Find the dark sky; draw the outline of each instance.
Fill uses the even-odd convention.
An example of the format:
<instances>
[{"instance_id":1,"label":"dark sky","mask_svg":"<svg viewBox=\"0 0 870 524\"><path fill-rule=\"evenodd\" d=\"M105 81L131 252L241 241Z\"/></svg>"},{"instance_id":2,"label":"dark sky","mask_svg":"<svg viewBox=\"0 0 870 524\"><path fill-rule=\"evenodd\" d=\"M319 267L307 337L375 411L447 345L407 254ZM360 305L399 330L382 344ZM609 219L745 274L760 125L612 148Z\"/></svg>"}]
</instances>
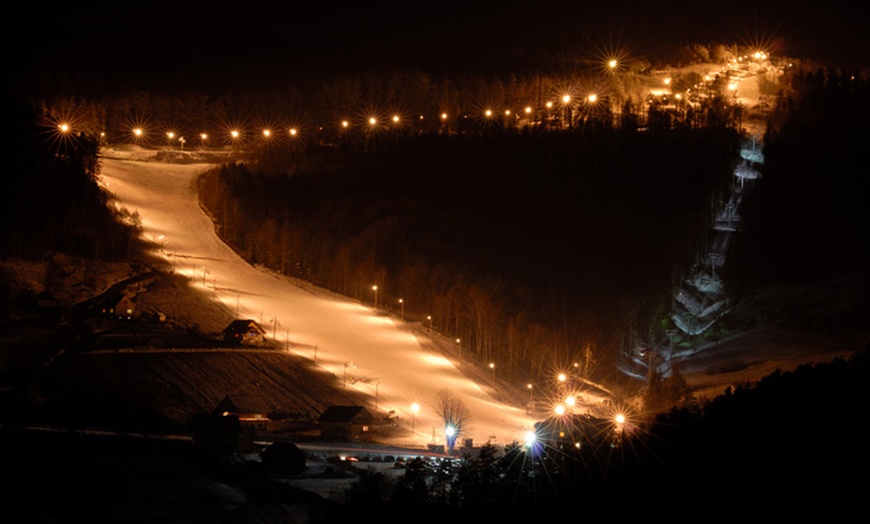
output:
<instances>
[{"instance_id":1,"label":"dark sky","mask_svg":"<svg viewBox=\"0 0 870 524\"><path fill-rule=\"evenodd\" d=\"M552 1L406 2L393 9L358 3L339 7L335 3L267 2L158 2L68 2L51 6L39 2L11 3L4 8L5 65L16 75L48 70L77 78L125 82L209 82L228 73L252 81L285 78L312 73L332 74L385 67L414 67L433 73L493 71L509 68L546 68L561 56L614 49L641 55L654 52L659 45L684 41L777 42L784 54L834 60L846 65L870 62L867 9L858 2L806 0L752 2L743 0L702 2L651 1L591 2Z\"/></svg>"}]
</instances>

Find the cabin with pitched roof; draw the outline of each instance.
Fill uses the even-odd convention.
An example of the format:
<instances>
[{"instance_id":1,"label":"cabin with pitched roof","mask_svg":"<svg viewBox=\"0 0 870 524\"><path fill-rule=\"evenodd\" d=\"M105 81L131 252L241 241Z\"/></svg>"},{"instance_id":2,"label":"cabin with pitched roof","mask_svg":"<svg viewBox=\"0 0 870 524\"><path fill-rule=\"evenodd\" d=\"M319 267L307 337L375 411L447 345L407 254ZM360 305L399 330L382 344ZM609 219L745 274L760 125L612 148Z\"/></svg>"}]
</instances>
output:
<instances>
[{"instance_id":1,"label":"cabin with pitched roof","mask_svg":"<svg viewBox=\"0 0 870 524\"><path fill-rule=\"evenodd\" d=\"M103 305L102 312L105 317L116 320L132 320L138 316L138 310L136 304L135 297L126 293L122 293L109 296Z\"/></svg>"},{"instance_id":2,"label":"cabin with pitched roof","mask_svg":"<svg viewBox=\"0 0 870 524\"><path fill-rule=\"evenodd\" d=\"M266 332L259 323L251 319L244 320L235 320L223 330L223 337L225 341L235 345L256 346L262 346L265 342Z\"/></svg>"},{"instance_id":3,"label":"cabin with pitched roof","mask_svg":"<svg viewBox=\"0 0 870 524\"><path fill-rule=\"evenodd\" d=\"M321 430L322 439L346 442L371 442L372 438L371 430L375 420L373 415L365 408L361 406L329 406L318 419Z\"/></svg>"},{"instance_id":4,"label":"cabin with pitched roof","mask_svg":"<svg viewBox=\"0 0 870 524\"><path fill-rule=\"evenodd\" d=\"M228 395L217 405L213 412L214 415L224 417L231 416L235 416L243 426L249 426L253 427L255 431L267 431L269 420L269 408L265 402L261 397L252 395Z\"/></svg>"}]
</instances>

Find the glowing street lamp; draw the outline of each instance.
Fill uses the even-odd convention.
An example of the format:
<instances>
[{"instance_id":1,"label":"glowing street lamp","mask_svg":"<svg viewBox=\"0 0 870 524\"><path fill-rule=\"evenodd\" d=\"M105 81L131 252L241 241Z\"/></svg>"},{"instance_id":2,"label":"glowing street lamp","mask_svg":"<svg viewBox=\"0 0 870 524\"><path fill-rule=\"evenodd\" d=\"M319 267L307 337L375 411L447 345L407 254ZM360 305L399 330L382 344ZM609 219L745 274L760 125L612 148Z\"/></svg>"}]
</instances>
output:
<instances>
[{"instance_id":1,"label":"glowing street lamp","mask_svg":"<svg viewBox=\"0 0 870 524\"><path fill-rule=\"evenodd\" d=\"M616 59L612 59L608 61L608 66L610 70L614 70L617 68L618 64L617 60Z\"/></svg>"},{"instance_id":2,"label":"glowing street lamp","mask_svg":"<svg viewBox=\"0 0 870 524\"><path fill-rule=\"evenodd\" d=\"M372 289L374 293L374 309L377 309L378 305L378 286L373 284Z\"/></svg>"},{"instance_id":3,"label":"glowing street lamp","mask_svg":"<svg viewBox=\"0 0 870 524\"><path fill-rule=\"evenodd\" d=\"M594 104L597 100L597 94L596 94L593 93L588 95L587 100L590 103Z\"/></svg>"},{"instance_id":4,"label":"glowing street lamp","mask_svg":"<svg viewBox=\"0 0 870 524\"><path fill-rule=\"evenodd\" d=\"M571 96L570 94L564 94L562 97L563 108L565 117L565 122L567 123L567 127L571 127L572 123L571 120L572 112L570 108Z\"/></svg>"},{"instance_id":5,"label":"glowing street lamp","mask_svg":"<svg viewBox=\"0 0 870 524\"><path fill-rule=\"evenodd\" d=\"M239 130L234 129L230 131L231 143L231 147L234 152L236 151L241 134Z\"/></svg>"},{"instance_id":6,"label":"glowing street lamp","mask_svg":"<svg viewBox=\"0 0 870 524\"><path fill-rule=\"evenodd\" d=\"M524 447L531 449L535 445L537 438L536 433L532 430L527 430L524 435Z\"/></svg>"},{"instance_id":7,"label":"glowing street lamp","mask_svg":"<svg viewBox=\"0 0 870 524\"><path fill-rule=\"evenodd\" d=\"M445 428L445 434L449 453L453 450L457 436L457 430L452 424L448 424Z\"/></svg>"},{"instance_id":8,"label":"glowing street lamp","mask_svg":"<svg viewBox=\"0 0 870 524\"><path fill-rule=\"evenodd\" d=\"M492 372L492 376L493 386L495 383L495 364L492 362L489 363L489 368L490 368Z\"/></svg>"},{"instance_id":9,"label":"glowing street lamp","mask_svg":"<svg viewBox=\"0 0 870 524\"><path fill-rule=\"evenodd\" d=\"M427 315L427 319L429 323L429 335L431 335L432 331L432 317L431 315Z\"/></svg>"},{"instance_id":10,"label":"glowing street lamp","mask_svg":"<svg viewBox=\"0 0 870 524\"><path fill-rule=\"evenodd\" d=\"M625 415L621 413L617 413L614 418L615 426L615 439L617 444L621 446L625 430L625 424L626 420Z\"/></svg>"},{"instance_id":11,"label":"glowing street lamp","mask_svg":"<svg viewBox=\"0 0 870 524\"><path fill-rule=\"evenodd\" d=\"M400 305L401 309L401 320L405 321L404 320L404 302L402 298L399 298L398 301Z\"/></svg>"},{"instance_id":12,"label":"glowing street lamp","mask_svg":"<svg viewBox=\"0 0 870 524\"><path fill-rule=\"evenodd\" d=\"M411 405L412 419L412 434L415 433L416 416L420 409L420 405L418 403L414 403Z\"/></svg>"},{"instance_id":13,"label":"glowing street lamp","mask_svg":"<svg viewBox=\"0 0 870 524\"><path fill-rule=\"evenodd\" d=\"M461 363L462 355L462 347L460 338L456 338L456 342L458 346L459 350L459 360Z\"/></svg>"}]
</instances>

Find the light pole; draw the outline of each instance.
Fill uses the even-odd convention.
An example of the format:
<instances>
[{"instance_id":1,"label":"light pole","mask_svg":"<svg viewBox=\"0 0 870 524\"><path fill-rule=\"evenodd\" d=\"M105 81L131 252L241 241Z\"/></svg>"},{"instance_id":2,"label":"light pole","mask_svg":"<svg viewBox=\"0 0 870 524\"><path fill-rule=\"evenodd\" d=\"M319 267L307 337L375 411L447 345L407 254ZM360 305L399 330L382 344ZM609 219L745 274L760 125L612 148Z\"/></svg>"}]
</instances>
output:
<instances>
[{"instance_id":1,"label":"light pole","mask_svg":"<svg viewBox=\"0 0 870 524\"><path fill-rule=\"evenodd\" d=\"M346 389L348 373L348 367L352 367L354 366L353 362L345 362L344 365L344 374L343 387Z\"/></svg>"},{"instance_id":2,"label":"light pole","mask_svg":"<svg viewBox=\"0 0 870 524\"><path fill-rule=\"evenodd\" d=\"M230 131L231 143L231 151L233 155L237 154L239 145L238 145L241 134L238 130L234 129Z\"/></svg>"},{"instance_id":3,"label":"light pole","mask_svg":"<svg viewBox=\"0 0 870 524\"><path fill-rule=\"evenodd\" d=\"M400 305L401 311L401 320L404 321L404 302L402 298L401 297L398 301Z\"/></svg>"},{"instance_id":4,"label":"light pole","mask_svg":"<svg viewBox=\"0 0 870 524\"><path fill-rule=\"evenodd\" d=\"M429 324L429 334L431 337L432 329L432 317L431 315L427 315L427 317Z\"/></svg>"},{"instance_id":5,"label":"light pole","mask_svg":"<svg viewBox=\"0 0 870 524\"><path fill-rule=\"evenodd\" d=\"M378 286L373 284L372 289L374 293L374 309L377 309L378 305Z\"/></svg>"},{"instance_id":6,"label":"light pole","mask_svg":"<svg viewBox=\"0 0 870 524\"><path fill-rule=\"evenodd\" d=\"M277 328L280 324L280 323L277 318L278 317L272 317L274 318L270 320L273 324L273 339L276 339Z\"/></svg>"},{"instance_id":7,"label":"light pole","mask_svg":"<svg viewBox=\"0 0 870 524\"><path fill-rule=\"evenodd\" d=\"M489 366L492 372L492 380L494 386L495 384L495 365L492 361L491 363L490 361Z\"/></svg>"},{"instance_id":8,"label":"light pole","mask_svg":"<svg viewBox=\"0 0 870 524\"><path fill-rule=\"evenodd\" d=\"M412 417L412 434L416 433L415 432L416 416L420 409L420 407L418 403L414 403L411 405Z\"/></svg>"},{"instance_id":9,"label":"light pole","mask_svg":"<svg viewBox=\"0 0 870 524\"><path fill-rule=\"evenodd\" d=\"M585 359L584 372L584 378L588 379L590 374L589 372L592 358L592 354L591 345L587 344L584 355Z\"/></svg>"},{"instance_id":10,"label":"light pole","mask_svg":"<svg viewBox=\"0 0 870 524\"><path fill-rule=\"evenodd\" d=\"M575 403L576 405L576 398L572 395L570 395L566 397L565 402L565 406L570 409L573 414Z\"/></svg>"},{"instance_id":11,"label":"light pole","mask_svg":"<svg viewBox=\"0 0 870 524\"><path fill-rule=\"evenodd\" d=\"M529 401L528 406L527 413L531 413L533 402L533 386L531 383L527 383L527 388L529 392Z\"/></svg>"},{"instance_id":12,"label":"light pole","mask_svg":"<svg viewBox=\"0 0 870 524\"><path fill-rule=\"evenodd\" d=\"M624 414L619 413L614 417L615 427L615 438L617 445L621 445L623 439L626 419Z\"/></svg>"},{"instance_id":13,"label":"light pole","mask_svg":"<svg viewBox=\"0 0 870 524\"><path fill-rule=\"evenodd\" d=\"M459 360L461 363L462 355L462 347L460 338L457 338L456 341L457 345L458 343L459 351Z\"/></svg>"},{"instance_id":14,"label":"light pole","mask_svg":"<svg viewBox=\"0 0 870 524\"><path fill-rule=\"evenodd\" d=\"M648 384L651 384L654 371L653 366L653 359L655 355L655 351L651 349L646 350L648 361Z\"/></svg>"},{"instance_id":15,"label":"light pole","mask_svg":"<svg viewBox=\"0 0 870 524\"><path fill-rule=\"evenodd\" d=\"M716 274L716 270L717 260L720 254L712 252L707 255L710 260L711 268L711 277L713 280L717 280Z\"/></svg>"},{"instance_id":16,"label":"light pole","mask_svg":"<svg viewBox=\"0 0 870 524\"><path fill-rule=\"evenodd\" d=\"M379 381L375 383L376 387L376 391L375 408L376 412L378 410L379 394Z\"/></svg>"},{"instance_id":17,"label":"light pole","mask_svg":"<svg viewBox=\"0 0 870 524\"><path fill-rule=\"evenodd\" d=\"M452 424L448 424L445 429L445 435L447 443L448 453L452 453L455 444L456 438L456 428Z\"/></svg>"},{"instance_id":18,"label":"light pole","mask_svg":"<svg viewBox=\"0 0 870 524\"><path fill-rule=\"evenodd\" d=\"M566 94L562 97L564 116L564 122L563 127L572 127L572 111L570 106L571 98L570 94Z\"/></svg>"},{"instance_id":19,"label":"light pole","mask_svg":"<svg viewBox=\"0 0 870 524\"><path fill-rule=\"evenodd\" d=\"M668 351L669 355L669 358L673 358L673 348L674 338L678 332L674 329L667 329L665 332L668 337L669 341L669 347Z\"/></svg>"}]
</instances>

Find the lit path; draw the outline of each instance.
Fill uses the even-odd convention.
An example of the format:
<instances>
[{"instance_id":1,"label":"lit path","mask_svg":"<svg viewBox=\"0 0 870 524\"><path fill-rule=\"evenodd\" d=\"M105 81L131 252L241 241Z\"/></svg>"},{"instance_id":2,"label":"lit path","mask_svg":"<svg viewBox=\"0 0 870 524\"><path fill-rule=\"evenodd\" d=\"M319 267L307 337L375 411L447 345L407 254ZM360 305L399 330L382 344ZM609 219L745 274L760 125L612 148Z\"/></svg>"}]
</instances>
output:
<instances>
[{"instance_id":1,"label":"lit path","mask_svg":"<svg viewBox=\"0 0 870 524\"><path fill-rule=\"evenodd\" d=\"M217 237L211 219L200 209L195 184L197 176L211 166L204 164L173 164L102 158L102 181L121 206L140 215L145 239L158 240L177 272L191 276L191 286L221 302L233 313L238 306L240 318L262 319L263 327L281 343L289 336L291 351L312 360L316 348L316 363L342 380L348 373L347 387L378 398L378 411L392 411L416 430L413 439L404 438L402 444L423 446L431 441L435 429L437 444L444 444L442 423L435 414L435 396L446 388L468 408L472 416L470 426L459 439L472 438L476 444L486 442L494 435L498 444L521 441L525 430L533 423L525 413L525 408L501 404L491 395L489 389L463 377L452 362L429 348L428 339L418 339L395 321L355 302L302 283L252 267ZM409 408L414 401L422 406L415 418Z\"/></svg>"}]
</instances>

